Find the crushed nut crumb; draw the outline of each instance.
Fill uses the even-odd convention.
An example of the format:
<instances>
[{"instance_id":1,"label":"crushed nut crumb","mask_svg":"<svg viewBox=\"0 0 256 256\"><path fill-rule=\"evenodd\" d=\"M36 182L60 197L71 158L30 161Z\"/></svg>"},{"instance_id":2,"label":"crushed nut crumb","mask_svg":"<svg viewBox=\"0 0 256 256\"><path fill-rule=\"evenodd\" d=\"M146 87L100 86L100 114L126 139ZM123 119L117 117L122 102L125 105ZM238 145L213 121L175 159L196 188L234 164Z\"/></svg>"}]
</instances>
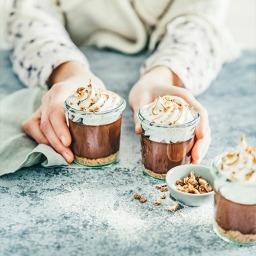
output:
<instances>
[{"instance_id":1,"label":"crushed nut crumb","mask_svg":"<svg viewBox=\"0 0 256 256\"><path fill-rule=\"evenodd\" d=\"M180 213L179 212L179 216L182 218L184 218L184 214Z\"/></svg>"},{"instance_id":2,"label":"crushed nut crumb","mask_svg":"<svg viewBox=\"0 0 256 256\"><path fill-rule=\"evenodd\" d=\"M174 212L177 210L178 210L179 206L179 204L175 202L171 202L167 207L167 209L166 207L167 211Z\"/></svg>"}]
</instances>

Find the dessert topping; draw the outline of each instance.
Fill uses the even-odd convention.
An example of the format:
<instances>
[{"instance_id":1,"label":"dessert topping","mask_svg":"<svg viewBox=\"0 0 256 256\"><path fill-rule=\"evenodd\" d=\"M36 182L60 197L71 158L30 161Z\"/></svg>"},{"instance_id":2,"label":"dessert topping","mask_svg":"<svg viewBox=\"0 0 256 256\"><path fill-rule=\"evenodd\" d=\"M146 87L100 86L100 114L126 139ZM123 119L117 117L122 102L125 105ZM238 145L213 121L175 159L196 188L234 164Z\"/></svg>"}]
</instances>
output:
<instances>
[{"instance_id":1,"label":"dessert topping","mask_svg":"<svg viewBox=\"0 0 256 256\"><path fill-rule=\"evenodd\" d=\"M153 123L159 124L172 125L182 124L187 123L193 120L193 117L190 111L188 103L180 97L167 95L162 97L160 96L155 99L152 103L148 104L146 108L144 109L143 110L142 114L144 118Z\"/></svg>"},{"instance_id":2,"label":"dessert topping","mask_svg":"<svg viewBox=\"0 0 256 256\"><path fill-rule=\"evenodd\" d=\"M240 142L240 144L235 148L222 157L220 167L220 172L224 175L231 180L238 181L244 181L254 183L256 183L256 161L255 163L256 155L256 147L253 147L247 144L244 136L242 136Z\"/></svg>"},{"instance_id":3,"label":"dessert topping","mask_svg":"<svg viewBox=\"0 0 256 256\"><path fill-rule=\"evenodd\" d=\"M121 104L121 98L116 94L112 92L105 89L101 88L96 85L91 83L91 80L89 84L78 88L75 93L68 98L67 103L75 109L86 112L98 112L103 111L110 110L117 107Z\"/></svg>"}]
</instances>

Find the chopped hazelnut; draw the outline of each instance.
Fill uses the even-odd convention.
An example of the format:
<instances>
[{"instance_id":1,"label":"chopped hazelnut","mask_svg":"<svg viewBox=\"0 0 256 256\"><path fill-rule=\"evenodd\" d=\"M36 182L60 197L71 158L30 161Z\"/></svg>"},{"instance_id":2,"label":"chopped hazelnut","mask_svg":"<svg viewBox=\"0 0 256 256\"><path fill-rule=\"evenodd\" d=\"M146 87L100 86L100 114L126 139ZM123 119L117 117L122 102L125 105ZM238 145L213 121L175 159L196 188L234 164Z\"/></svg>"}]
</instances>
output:
<instances>
[{"instance_id":1,"label":"chopped hazelnut","mask_svg":"<svg viewBox=\"0 0 256 256\"><path fill-rule=\"evenodd\" d=\"M179 185L183 186L184 184L185 183L181 180L177 180L176 183L178 185Z\"/></svg>"},{"instance_id":2,"label":"chopped hazelnut","mask_svg":"<svg viewBox=\"0 0 256 256\"><path fill-rule=\"evenodd\" d=\"M166 199L166 196L167 195L163 194L159 197L162 199Z\"/></svg>"},{"instance_id":3,"label":"chopped hazelnut","mask_svg":"<svg viewBox=\"0 0 256 256\"><path fill-rule=\"evenodd\" d=\"M208 184L209 183L205 182L207 181L201 178L198 179L200 180L198 180L200 185L204 185L204 186Z\"/></svg>"},{"instance_id":4,"label":"chopped hazelnut","mask_svg":"<svg viewBox=\"0 0 256 256\"><path fill-rule=\"evenodd\" d=\"M200 194L204 194L207 193L204 187L201 185L199 188L199 190Z\"/></svg>"},{"instance_id":5,"label":"chopped hazelnut","mask_svg":"<svg viewBox=\"0 0 256 256\"><path fill-rule=\"evenodd\" d=\"M168 188L166 187L161 187L160 191L163 192L167 192L168 190Z\"/></svg>"},{"instance_id":6,"label":"chopped hazelnut","mask_svg":"<svg viewBox=\"0 0 256 256\"><path fill-rule=\"evenodd\" d=\"M135 193L133 197L135 198L133 199L139 200L137 199L141 199L141 195L136 193L136 195Z\"/></svg>"},{"instance_id":7,"label":"chopped hazelnut","mask_svg":"<svg viewBox=\"0 0 256 256\"><path fill-rule=\"evenodd\" d=\"M167 189L167 184L163 184L161 185L157 185L154 187L158 190L162 190L161 189L166 187Z\"/></svg>"},{"instance_id":8,"label":"chopped hazelnut","mask_svg":"<svg viewBox=\"0 0 256 256\"><path fill-rule=\"evenodd\" d=\"M147 202L147 199L141 197L140 200L139 198L140 203L144 203Z\"/></svg>"},{"instance_id":9,"label":"chopped hazelnut","mask_svg":"<svg viewBox=\"0 0 256 256\"><path fill-rule=\"evenodd\" d=\"M161 205L161 201L159 200L155 200L154 203L154 205L158 206Z\"/></svg>"},{"instance_id":10,"label":"chopped hazelnut","mask_svg":"<svg viewBox=\"0 0 256 256\"><path fill-rule=\"evenodd\" d=\"M200 192L195 188L193 188L192 192L195 194L200 194Z\"/></svg>"},{"instance_id":11,"label":"chopped hazelnut","mask_svg":"<svg viewBox=\"0 0 256 256\"><path fill-rule=\"evenodd\" d=\"M188 184L189 178L190 177L185 177L184 180L184 184Z\"/></svg>"}]
</instances>

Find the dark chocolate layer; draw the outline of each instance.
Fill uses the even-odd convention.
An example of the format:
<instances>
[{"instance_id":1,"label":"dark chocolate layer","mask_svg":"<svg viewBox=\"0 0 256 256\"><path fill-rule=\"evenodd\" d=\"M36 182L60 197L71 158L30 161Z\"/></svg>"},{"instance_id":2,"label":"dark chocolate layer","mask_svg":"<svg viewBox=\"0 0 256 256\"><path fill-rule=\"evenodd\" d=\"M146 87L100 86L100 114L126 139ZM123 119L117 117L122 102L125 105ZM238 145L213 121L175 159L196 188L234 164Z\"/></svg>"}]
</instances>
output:
<instances>
[{"instance_id":1,"label":"dark chocolate layer","mask_svg":"<svg viewBox=\"0 0 256 256\"><path fill-rule=\"evenodd\" d=\"M219 192L215 192L214 203L215 201L215 219L220 227L227 231L231 230L240 232L243 234L256 234L256 205L248 205L236 203L229 200L222 196Z\"/></svg>"},{"instance_id":2,"label":"dark chocolate layer","mask_svg":"<svg viewBox=\"0 0 256 256\"><path fill-rule=\"evenodd\" d=\"M79 157L84 157L90 159L104 158L119 151L120 142L121 126L121 122L122 118L120 117L119 119L112 123L104 125L94 126L86 125L75 123L69 120L69 127L72 139L71 149L74 154Z\"/></svg>"},{"instance_id":3,"label":"dark chocolate layer","mask_svg":"<svg viewBox=\"0 0 256 256\"><path fill-rule=\"evenodd\" d=\"M159 174L165 174L172 168L179 165L191 163L191 154L192 148L194 144L194 137L189 140L184 142L172 143L161 143L152 141L143 135L141 135L142 157L142 162L145 168Z\"/></svg>"}]
</instances>

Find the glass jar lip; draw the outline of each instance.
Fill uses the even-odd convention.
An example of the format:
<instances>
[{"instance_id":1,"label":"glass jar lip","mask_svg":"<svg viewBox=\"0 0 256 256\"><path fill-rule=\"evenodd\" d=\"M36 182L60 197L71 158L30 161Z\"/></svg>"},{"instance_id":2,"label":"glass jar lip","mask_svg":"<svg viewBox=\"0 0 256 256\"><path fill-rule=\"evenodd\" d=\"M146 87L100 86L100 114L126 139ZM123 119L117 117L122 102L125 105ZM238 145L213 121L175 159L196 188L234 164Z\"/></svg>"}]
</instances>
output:
<instances>
[{"instance_id":1,"label":"glass jar lip","mask_svg":"<svg viewBox=\"0 0 256 256\"><path fill-rule=\"evenodd\" d=\"M89 115L87 116L93 115L93 116L97 115L101 116L100 115L108 114L114 112L122 111L124 110L126 106L126 102L125 99L119 96L121 101L120 105L114 108L108 110L96 112L89 112L78 110L72 107L68 104L68 100L71 96L67 98L64 103L65 107L66 110L72 112L72 113L76 113L82 115Z\"/></svg>"},{"instance_id":2,"label":"glass jar lip","mask_svg":"<svg viewBox=\"0 0 256 256\"><path fill-rule=\"evenodd\" d=\"M251 183L246 181L242 181L230 179L225 175L219 171L219 167L222 157L228 154L228 152L223 152L225 153L220 154L213 158L213 160L211 162L211 172L215 180L216 177L221 178L227 182L243 186L252 187L256 187L256 185L255 183Z\"/></svg>"},{"instance_id":3,"label":"glass jar lip","mask_svg":"<svg viewBox=\"0 0 256 256\"><path fill-rule=\"evenodd\" d=\"M142 124L143 123L144 123L150 126L152 126L162 128L167 128L171 129L180 128L186 128L194 125L198 122L200 118L200 114L196 109L191 106L189 106L189 109L195 114L195 118L189 122L182 124L171 125L161 124L156 124L151 122L142 115L142 111L146 108L147 108L148 105L146 105L140 109L139 110L137 114L137 116Z\"/></svg>"}]
</instances>

